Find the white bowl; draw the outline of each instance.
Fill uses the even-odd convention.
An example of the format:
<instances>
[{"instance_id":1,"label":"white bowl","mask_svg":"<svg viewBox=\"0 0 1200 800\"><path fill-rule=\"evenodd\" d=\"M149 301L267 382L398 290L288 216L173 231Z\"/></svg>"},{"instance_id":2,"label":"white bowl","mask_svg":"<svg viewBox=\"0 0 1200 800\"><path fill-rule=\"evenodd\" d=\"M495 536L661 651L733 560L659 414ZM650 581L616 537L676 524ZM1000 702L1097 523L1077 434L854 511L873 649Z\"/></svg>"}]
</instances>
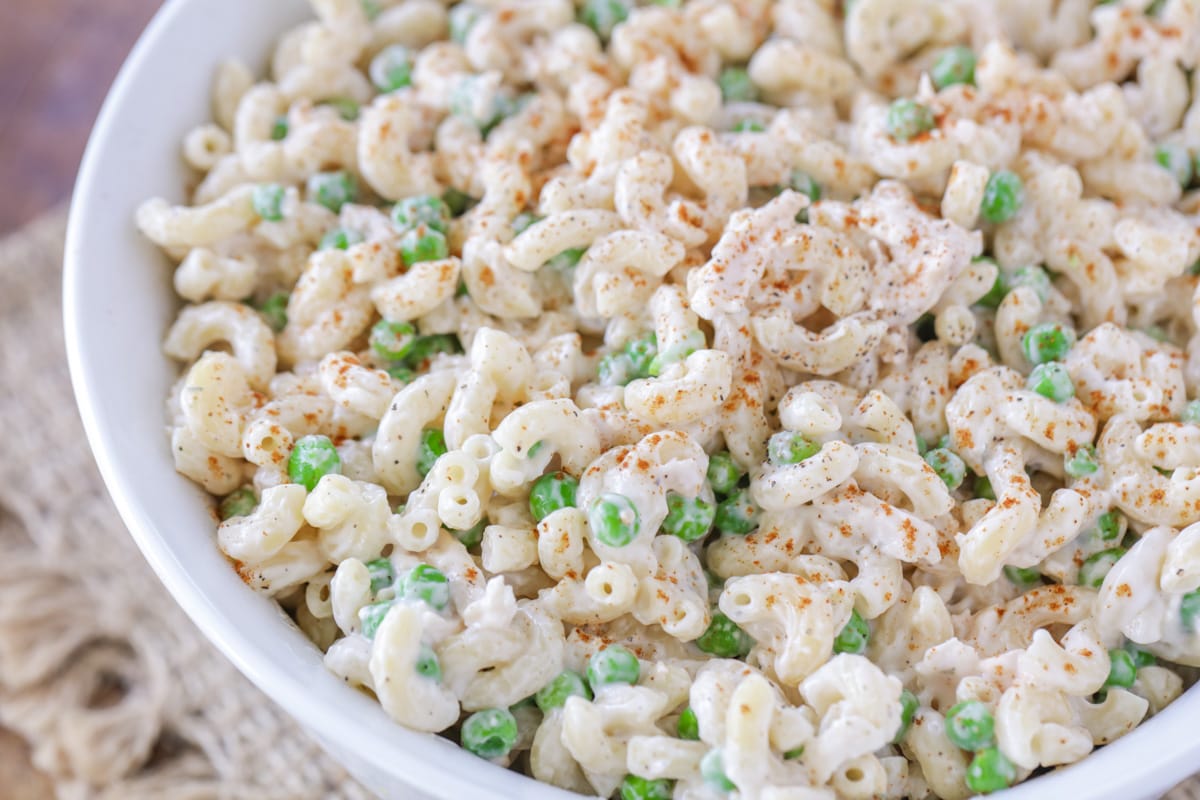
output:
<instances>
[{"instance_id":1,"label":"white bowl","mask_svg":"<svg viewBox=\"0 0 1200 800\"><path fill-rule=\"evenodd\" d=\"M66 248L64 309L68 355L74 390L90 443L107 486L130 532L161 580L204 634L254 683L306 727L357 778L385 798L414 799L413 786L440 798L553 800L577 797L477 759L440 737L411 732L390 721L374 701L346 686L323 667L320 654L273 602L246 587L215 547L210 503L198 488L175 472L164 427L164 399L177 369L162 353L161 341L176 308L167 261L134 230L133 213L142 201L155 195L182 201L186 175L179 155L181 138L192 126L209 120L210 81L220 60L233 55L264 71L272 43L287 28L311 15L303 0L171 0L152 22L120 73L91 136L74 196ZM1146 725L1074 766L1005 792L1004 798L1140 799L1154 797L1200 767L1200 741L1195 722L1200 715L1200 692L1191 691Z\"/></svg>"}]
</instances>

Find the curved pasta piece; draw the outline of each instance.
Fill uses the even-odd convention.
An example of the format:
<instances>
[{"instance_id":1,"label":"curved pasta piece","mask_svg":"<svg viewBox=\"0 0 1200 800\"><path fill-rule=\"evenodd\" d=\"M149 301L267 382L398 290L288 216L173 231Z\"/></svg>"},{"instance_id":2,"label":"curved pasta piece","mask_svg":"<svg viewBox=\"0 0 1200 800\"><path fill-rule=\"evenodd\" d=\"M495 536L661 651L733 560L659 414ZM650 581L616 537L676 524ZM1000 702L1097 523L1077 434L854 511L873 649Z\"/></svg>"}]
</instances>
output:
<instances>
[{"instance_id":1,"label":"curved pasta piece","mask_svg":"<svg viewBox=\"0 0 1200 800\"><path fill-rule=\"evenodd\" d=\"M766 511L780 511L797 508L817 499L851 476L859 464L858 454L854 446L838 440L834 440L823 444L819 452L811 457L795 464L778 465L769 467L751 480L751 493L755 501Z\"/></svg>"},{"instance_id":2,"label":"curved pasta piece","mask_svg":"<svg viewBox=\"0 0 1200 800\"><path fill-rule=\"evenodd\" d=\"M788 368L823 376L829 376L848 368L866 357L879 345L887 326L871 312L863 311L838 320L822 331L815 332L793 322L787 314L775 312L769 315L756 315L751 318L750 324L755 337L766 353Z\"/></svg>"},{"instance_id":3,"label":"curved pasta piece","mask_svg":"<svg viewBox=\"0 0 1200 800\"><path fill-rule=\"evenodd\" d=\"M716 350L701 350L689 355L683 363L672 365L658 378L635 380L627 386L624 394L626 407L637 416L665 426L682 424L699 419L716 411L727 399L733 376L732 360L727 353Z\"/></svg>"},{"instance_id":4,"label":"curved pasta piece","mask_svg":"<svg viewBox=\"0 0 1200 800\"><path fill-rule=\"evenodd\" d=\"M255 389L264 389L275 373L276 363L274 335L260 315L249 307L239 303L214 301L196 306L190 306L181 311L168 333L164 345L164 351L171 357L181 361L193 361L210 345L224 342L229 344L244 373L246 379Z\"/></svg>"},{"instance_id":5,"label":"curved pasta piece","mask_svg":"<svg viewBox=\"0 0 1200 800\"><path fill-rule=\"evenodd\" d=\"M396 602L388 611L377 631L372 645L369 666L373 689L388 715L405 726L420 731L437 732L452 726L459 719L460 711L458 699L450 688L417 672L417 661L421 654L422 612L417 605Z\"/></svg>"},{"instance_id":6,"label":"curved pasta piece","mask_svg":"<svg viewBox=\"0 0 1200 800\"><path fill-rule=\"evenodd\" d=\"M429 424L438 420L444 415L456 383L453 371L440 371L422 376L398 392L393 399L388 410L381 418L372 448L372 460L379 479L389 492L396 494L406 494L417 487L421 480L416 464L422 429Z\"/></svg>"}]
</instances>

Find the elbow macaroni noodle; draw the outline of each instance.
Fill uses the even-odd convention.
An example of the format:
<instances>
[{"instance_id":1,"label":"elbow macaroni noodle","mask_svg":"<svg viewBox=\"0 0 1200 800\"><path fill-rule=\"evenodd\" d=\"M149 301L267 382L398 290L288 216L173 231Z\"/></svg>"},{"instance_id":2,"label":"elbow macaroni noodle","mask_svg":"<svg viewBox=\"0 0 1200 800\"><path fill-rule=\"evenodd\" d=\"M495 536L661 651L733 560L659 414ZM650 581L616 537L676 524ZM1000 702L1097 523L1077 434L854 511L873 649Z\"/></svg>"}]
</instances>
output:
<instances>
[{"instance_id":1,"label":"elbow macaroni noodle","mask_svg":"<svg viewBox=\"0 0 1200 800\"><path fill-rule=\"evenodd\" d=\"M176 265L172 284L186 304L166 334L164 351L184 367L167 403L175 468L221 500L216 543L251 588L275 597L323 651L328 669L375 698L400 725L454 737L479 756L583 795L702 800L964 799L1079 760L1164 709L1200 662L1200 398L1200 337L1200 4L1193 0L992 3L987 0L477 0L311 0L316 19L283 35L262 81L236 60L220 64L213 84L213 119L186 135L181 156L197 177L187 203L147 200L134 222ZM991 735L964 739L965 714L986 719Z\"/></svg>"}]
</instances>

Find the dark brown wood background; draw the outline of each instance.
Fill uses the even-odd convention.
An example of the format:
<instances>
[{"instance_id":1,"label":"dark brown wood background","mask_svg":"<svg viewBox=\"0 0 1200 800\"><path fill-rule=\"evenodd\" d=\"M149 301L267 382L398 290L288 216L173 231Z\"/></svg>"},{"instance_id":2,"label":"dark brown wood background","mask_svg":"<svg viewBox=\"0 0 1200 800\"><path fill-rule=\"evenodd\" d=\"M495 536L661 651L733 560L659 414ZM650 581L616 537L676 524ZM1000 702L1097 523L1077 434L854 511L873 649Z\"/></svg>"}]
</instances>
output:
<instances>
[{"instance_id":1,"label":"dark brown wood background","mask_svg":"<svg viewBox=\"0 0 1200 800\"><path fill-rule=\"evenodd\" d=\"M124 57L162 0L0 0L0 236L68 198L86 138L105 94Z\"/></svg>"},{"instance_id":2,"label":"dark brown wood background","mask_svg":"<svg viewBox=\"0 0 1200 800\"><path fill-rule=\"evenodd\" d=\"M69 197L87 136L109 86L130 47L163 0L0 0L0 236L11 231ZM0 797L4 800L51 800L54 796L51 784L30 763L28 749L21 739L0 727Z\"/></svg>"}]
</instances>

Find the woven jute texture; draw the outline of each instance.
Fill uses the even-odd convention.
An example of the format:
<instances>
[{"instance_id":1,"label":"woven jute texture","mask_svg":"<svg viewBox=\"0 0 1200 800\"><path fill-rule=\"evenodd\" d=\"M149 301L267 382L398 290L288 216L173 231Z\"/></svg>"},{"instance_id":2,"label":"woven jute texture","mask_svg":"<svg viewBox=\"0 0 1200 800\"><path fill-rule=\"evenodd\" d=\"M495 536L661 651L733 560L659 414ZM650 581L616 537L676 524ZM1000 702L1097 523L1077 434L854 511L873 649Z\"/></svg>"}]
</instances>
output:
<instances>
[{"instance_id":1,"label":"woven jute texture","mask_svg":"<svg viewBox=\"0 0 1200 800\"><path fill-rule=\"evenodd\" d=\"M52 778L59 798L210 800L364 800L371 797L313 743L290 718L243 678L202 636L161 587L126 532L103 487L84 438L71 393L61 333L60 286L65 214L56 212L0 243L0 723L28 739L35 764Z\"/></svg>"},{"instance_id":2,"label":"woven jute texture","mask_svg":"<svg viewBox=\"0 0 1200 800\"><path fill-rule=\"evenodd\" d=\"M31 744L36 765L51 776L62 800L342 800L367 800L370 796L315 746L300 729L213 649L163 590L133 544L106 495L84 439L71 394L61 333L60 285L64 214L54 213L0 243L0 723L22 734ZM1200 800L1200 778L1173 789L1167 800Z\"/></svg>"}]
</instances>

